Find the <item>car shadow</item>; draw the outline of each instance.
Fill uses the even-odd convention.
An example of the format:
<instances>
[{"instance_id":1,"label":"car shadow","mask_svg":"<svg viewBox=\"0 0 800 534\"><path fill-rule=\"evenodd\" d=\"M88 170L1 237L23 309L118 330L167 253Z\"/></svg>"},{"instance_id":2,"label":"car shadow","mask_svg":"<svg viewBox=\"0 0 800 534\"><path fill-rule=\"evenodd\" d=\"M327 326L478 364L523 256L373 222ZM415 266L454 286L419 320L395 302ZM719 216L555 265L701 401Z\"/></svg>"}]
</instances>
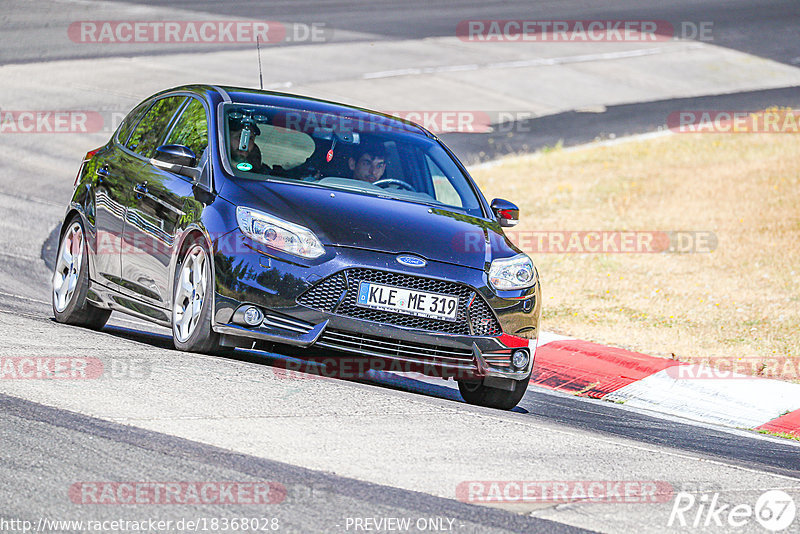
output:
<instances>
[{"instance_id":1,"label":"car shadow","mask_svg":"<svg viewBox=\"0 0 800 534\"><path fill-rule=\"evenodd\" d=\"M172 338L168 335L151 332L143 330L115 325L107 325L103 327L102 332L127 340L136 342L145 343L157 347L167 349L174 349Z\"/></svg>"},{"instance_id":2,"label":"car shadow","mask_svg":"<svg viewBox=\"0 0 800 534\"><path fill-rule=\"evenodd\" d=\"M363 372L345 374L332 369L326 363L343 357L352 358L352 355L345 355L329 351L315 351L308 357L302 357L299 350L293 350L291 355L254 349L221 349L213 355L228 359L269 366L276 374L299 375L316 375L325 379L339 380L370 385L463 403L464 402L454 381L446 381L414 374L410 376L376 369L365 368ZM114 325L106 325L101 331L116 337L165 349L175 350L173 345L171 336L139 329ZM520 413L528 413L523 408L517 407L512 411ZM440 384L432 383L432 381L443 382Z\"/></svg>"}]
</instances>

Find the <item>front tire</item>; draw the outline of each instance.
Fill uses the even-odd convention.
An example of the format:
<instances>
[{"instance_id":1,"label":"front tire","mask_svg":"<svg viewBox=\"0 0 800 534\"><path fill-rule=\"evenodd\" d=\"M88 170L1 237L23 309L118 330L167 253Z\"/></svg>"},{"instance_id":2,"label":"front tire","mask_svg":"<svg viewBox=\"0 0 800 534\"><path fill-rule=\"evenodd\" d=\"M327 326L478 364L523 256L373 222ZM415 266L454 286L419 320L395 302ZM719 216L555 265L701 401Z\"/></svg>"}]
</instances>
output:
<instances>
[{"instance_id":1,"label":"front tire","mask_svg":"<svg viewBox=\"0 0 800 534\"><path fill-rule=\"evenodd\" d=\"M458 387L463 399L470 404L504 410L509 410L515 407L525 394L529 381L529 376L524 379L518 381L514 381L513 386L514 389L510 391L486 386L480 382L458 381Z\"/></svg>"},{"instance_id":2,"label":"front tire","mask_svg":"<svg viewBox=\"0 0 800 534\"><path fill-rule=\"evenodd\" d=\"M219 350L219 335L211 329L211 303L213 296L211 269L212 258L202 241L197 240L190 245L176 266L172 312L172 324L173 342L176 349L190 352L211 353Z\"/></svg>"},{"instance_id":3,"label":"front tire","mask_svg":"<svg viewBox=\"0 0 800 534\"><path fill-rule=\"evenodd\" d=\"M112 311L98 308L88 303L87 296L89 287L88 266L88 249L83 225L80 216L74 215L65 226L66 230L62 233L52 281L52 307L56 322L99 330L105 325Z\"/></svg>"}]
</instances>

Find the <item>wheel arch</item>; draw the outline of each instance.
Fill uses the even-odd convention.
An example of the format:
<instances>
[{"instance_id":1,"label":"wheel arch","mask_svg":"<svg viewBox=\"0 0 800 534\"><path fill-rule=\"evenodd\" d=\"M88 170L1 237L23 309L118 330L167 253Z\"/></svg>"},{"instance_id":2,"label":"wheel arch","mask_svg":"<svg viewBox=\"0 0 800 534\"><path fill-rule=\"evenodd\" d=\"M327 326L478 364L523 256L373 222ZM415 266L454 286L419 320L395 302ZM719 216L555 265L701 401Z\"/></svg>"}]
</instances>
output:
<instances>
[{"instance_id":1,"label":"wheel arch","mask_svg":"<svg viewBox=\"0 0 800 534\"><path fill-rule=\"evenodd\" d=\"M73 205L69 207L61 223L59 230L59 242L63 236L66 229L69 221L76 215L80 217L85 229L86 223L85 218L81 210L80 210Z\"/></svg>"},{"instance_id":2,"label":"wheel arch","mask_svg":"<svg viewBox=\"0 0 800 534\"><path fill-rule=\"evenodd\" d=\"M57 246L60 247L61 241L68 226L68 222L75 216L79 218L83 227L84 233L84 239L86 240L87 260L89 271L88 273L90 281L96 279L95 253L96 246L95 241L96 235L95 228L89 224L83 206L72 201L69 206L59 228L58 241Z\"/></svg>"}]
</instances>

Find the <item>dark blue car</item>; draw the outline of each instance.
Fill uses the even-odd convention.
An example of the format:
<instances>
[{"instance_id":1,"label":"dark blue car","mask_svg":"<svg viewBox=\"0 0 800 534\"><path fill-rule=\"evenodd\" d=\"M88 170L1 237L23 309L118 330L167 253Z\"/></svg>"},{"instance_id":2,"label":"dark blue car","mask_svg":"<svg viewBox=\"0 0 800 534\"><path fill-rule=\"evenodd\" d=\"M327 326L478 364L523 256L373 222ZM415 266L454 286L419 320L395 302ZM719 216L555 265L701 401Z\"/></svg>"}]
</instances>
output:
<instances>
[{"instance_id":1,"label":"dark blue car","mask_svg":"<svg viewBox=\"0 0 800 534\"><path fill-rule=\"evenodd\" d=\"M455 155L436 137L418 125L383 114L306 97L240 88L191 85L168 90L144 100L126 117L107 144L85 155L64 221L53 282L53 309L58 322L102 328L113 309L171 327L177 349L212 353L223 347L303 347L313 351L393 363L391 368L457 380L466 402L506 409L514 407L525 392L533 364L540 313L540 285L534 263L505 237L501 227L516 224L519 211L512 202L496 199L489 205Z\"/></svg>"}]
</instances>

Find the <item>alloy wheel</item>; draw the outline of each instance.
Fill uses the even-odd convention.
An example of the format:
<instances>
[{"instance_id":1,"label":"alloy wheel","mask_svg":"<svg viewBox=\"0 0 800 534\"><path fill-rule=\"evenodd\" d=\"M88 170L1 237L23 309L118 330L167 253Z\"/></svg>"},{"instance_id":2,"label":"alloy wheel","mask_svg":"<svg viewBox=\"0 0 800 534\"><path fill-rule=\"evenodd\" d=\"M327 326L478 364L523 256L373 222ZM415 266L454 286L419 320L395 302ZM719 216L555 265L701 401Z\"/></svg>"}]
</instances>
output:
<instances>
[{"instance_id":1,"label":"alloy wheel","mask_svg":"<svg viewBox=\"0 0 800 534\"><path fill-rule=\"evenodd\" d=\"M196 245L187 253L180 270L173 308L173 328L176 338L182 343L187 341L196 329L201 313L205 296L207 283L206 266L207 256L202 247Z\"/></svg>"},{"instance_id":2,"label":"alloy wheel","mask_svg":"<svg viewBox=\"0 0 800 534\"><path fill-rule=\"evenodd\" d=\"M78 283L81 272L84 247L84 235L81 225L75 221L65 234L60 246L53 281L54 306L58 312L63 312L69 304L73 296Z\"/></svg>"}]
</instances>

